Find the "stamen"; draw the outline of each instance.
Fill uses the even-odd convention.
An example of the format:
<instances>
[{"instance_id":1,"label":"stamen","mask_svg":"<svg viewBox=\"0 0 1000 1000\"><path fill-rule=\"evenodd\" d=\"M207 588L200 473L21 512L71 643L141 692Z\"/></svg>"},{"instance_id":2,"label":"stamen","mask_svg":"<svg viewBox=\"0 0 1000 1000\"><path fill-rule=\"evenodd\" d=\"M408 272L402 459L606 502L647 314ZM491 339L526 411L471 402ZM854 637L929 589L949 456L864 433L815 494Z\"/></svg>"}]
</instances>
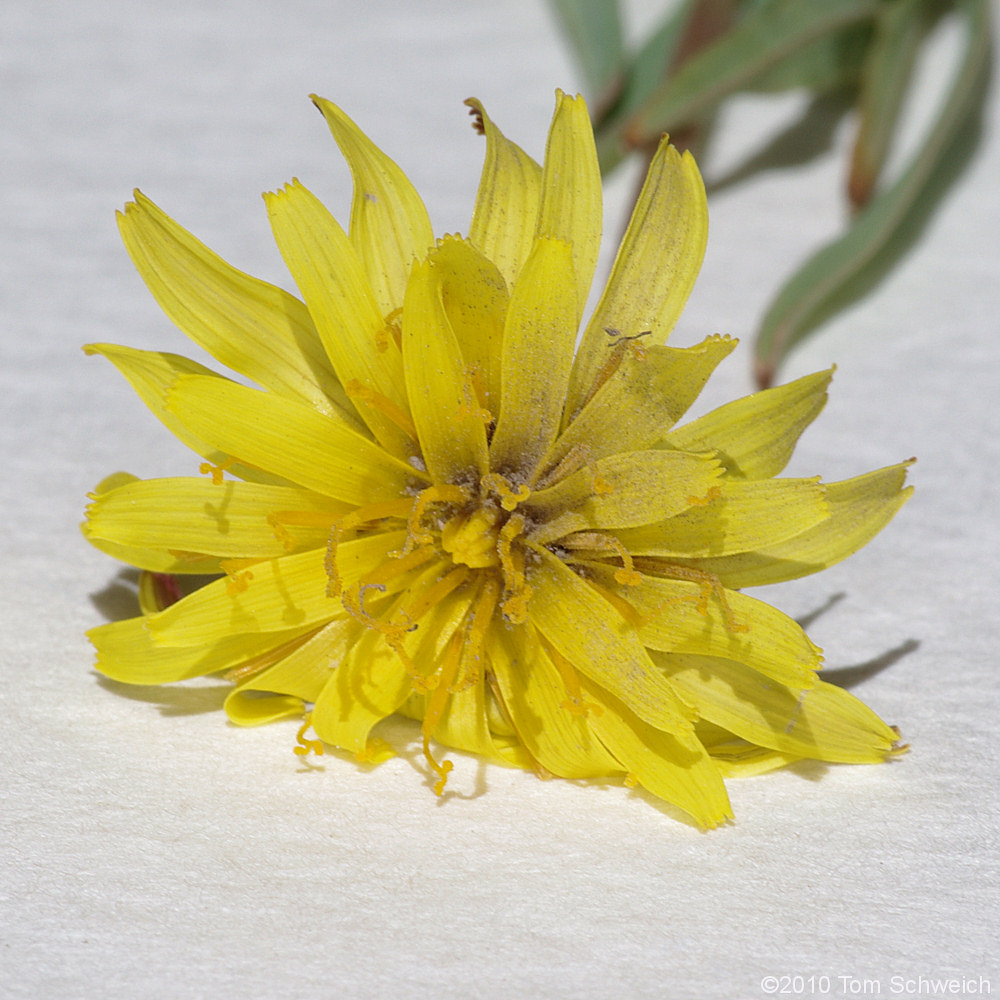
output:
<instances>
[{"instance_id":1,"label":"stamen","mask_svg":"<svg viewBox=\"0 0 1000 1000\"><path fill-rule=\"evenodd\" d=\"M412 502L407 500L394 500L373 503L359 508L334 523L329 535L324 565L328 581L326 595L332 599L340 596L342 584L337 563L337 551L343 532L377 520L394 517L408 517L412 508Z\"/></svg>"},{"instance_id":2,"label":"stamen","mask_svg":"<svg viewBox=\"0 0 1000 1000\"><path fill-rule=\"evenodd\" d=\"M395 755L391 745L385 740L379 737L372 737L367 740L364 748L354 754L355 758L359 763L368 764L378 763Z\"/></svg>"},{"instance_id":3,"label":"stamen","mask_svg":"<svg viewBox=\"0 0 1000 1000\"><path fill-rule=\"evenodd\" d=\"M267 515L266 519L276 539L281 541L286 550L291 551L297 544L295 538L287 529L286 525L312 528L329 529L335 521L335 514L318 511L276 511Z\"/></svg>"},{"instance_id":4,"label":"stamen","mask_svg":"<svg viewBox=\"0 0 1000 1000\"><path fill-rule=\"evenodd\" d=\"M745 633L749 631L749 625L737 621L726 597L725 590L718 576L693 567L656 561L656 572L672 578L699 584L701 592L697 596L689 594L679 595L669 598L652 611L650 619L654 618L667 606L681 602L694 603L698 614L704 616L708 616L708 602L714 594L722 609L724 626L730 633Z\"/></svg>"},{"instance_id":5,"label":"stamen","mask_svg":"<svg viewBox=\"0 0 1000 1000\"><path fill-rule=\"evenodd\" d=\"M403 622L394 622L381 619L370 614L364 607L365 594L371 589L384 594L387 588L384 584L369 583L357 585L354 589L344 592L341 599L345 610L366 627L381 632L391 645L400 640L405 633L415 630L417 626L405 616Z\"/></svg>"},{"instance_id":6,"label":"stamen","mask_svg":"<svg viewBox=\"0 0 1000 1000\"><path fill-rule=\"evenodd\" d=\"M365 580L363 586L368 587L385 584L397 577L427 562L435 556L434 548L426 547L414 551L404 557L394 558L382 564L368 575Z\"/></svg>"},{"instance_id":7,"label":"stamen","mask_svg":"<svg viewBox=\"0 0 1000 1000\"><path fill-rule=\"evenodd\" d=\"M405 555L418 546L432 544L433 536L428 532L421 530L420 526L429 505L433 503L452 503L459 504L468 502L471 498L469 492L464 488L447 484L428 487L418 494L412 506L407 526L408 536L400 555Z\"/></svg>"},{"instance_id":8,"label":"stamen","mask_svg":"<svg viewBox=\"0 0 1000 1000\"><path fill-rule=\"evenodd\" d=\"M448 702L461 658L463 647L463 635L461 630L456 630L448 644L438 672L438 684L429 696L425 709L421 729L423 737L424 754L433 770L439 775L439 780L434 787L435 794L439 796L443 793L447 778L453 766L449 760L439 765L430 754L429 741L441 719Z\"/></svg>"},{"instance_id":9,"label":"stamen","mask_svg":"<svg viewBox=\"0 0 1000 1000\"><path fill-rule=\"evenodd\" d=\"M494 472L483 476L481 480L481 488L485 491L495 491L499 496L503 509L510 512L515 510L518 504L528 499L531 494L531 489L525 484L519 484L516 494L512 489L510 483L504 476Z\"/></svg>"},{"instance_id":10,"label":"stamen","mask_svg":"<svg viewBox=\"0 0 1000 1000\"><path fill-rule=\"evenodd\" d=\"M583 578L587 584L611 604L627 623L637 628L642 627L647 621L633 605L618 594L603 586L592 578L588 576Z\"/></svg>"},{"instance_id":11,"label":"stamen","mask_svg":"<svg viewBox=\"0 0 1000 1000\"><path fill-rule=\"evenodd\" d=\"M311 713L307 713L304 718L304 722L298 731L296 739L299 745L293 748L293 752L297 755L303 757L307 756L311 753L321 757L324 753L324 746L321 740L309 740L305 739L304 734L311 724Z\"/></svg>"},{"instance_id":12,"label":"stamen","mask_svg":"<svg viewBox=\"0 0 1000 1000\"><path fill-rule=\"evenodd\" d=\"M261 561L257 559L231 559L219 562L220 567L227 576L227 592L231 597L246 591L254 575L250 568Z\"/></svg>"},{"instance_id":13,"label":"stamen","mask_svg":"<svg viewBox=\"0 0 1000 1000\"><path fill-rule=\"evenodd\" d=\"M535 488L540 490L561 481L585 466L589 469L593 478L592 483L592 489L596 495L608 495L614 491L613 485L604 480L592 456L591 449L586 444L578 444L573 446L554 468L543 477L541 481L536 484L532 481Z\"/></svg>"},{"instance_id":14,"label":"stamen","mask_svg":"<svg viewBox=\"0 0 1000 1000\"><path fill-rule=\"evenodd\" d=\"M514 624L524 623L527 616L527 605L533 590L526 581L523 567L524 563L524 555L522 550L512 550L512 541L522 533L525 526L525 518L520 514L513 514L501 530L498 541L498 554L500 558L505 587L502 611L507 620Z\"/></svg>"},{"instance_id":15,"label":"stamen","mask_svg":"<svg viewBox=\"0 0 1000 1000\"><path fill-rule=\"evenodd\" d=\"M451 688L451 693L459 693L473 686L479 679L482 674L483 649L500 595L500 581L494 576L490 576L484 582L473 608L462 660L467 667L464 678Z\"/></svg>"},{"instance_id":16,"label":"stamen","mask_svg":"<svg viewBox=\"0 0 1000 1000\"><path fill-rule=\"evenodd\" d=\"M561 539L560 546L572 550L580 550L613 551L622 559L623 567L615 571L614 577L616 581L624 586L638 586L642 581L642 575L634 569L633 556L615 535L596 532L579 532Z\"/></svg>"},{"instance_id":17,"label":"stamen","mask_svg":"<svg viewBox=\"0 0 1000 1000\"><path fill-rule=\"evenodd\" d=\"M230 457L218 465L206 461L199 465L199 473L203 475L211 475L212 481L214 485L222 485L224 481L224 472L230 469L237 461L235 457Z\"/></svg>"},{"instance_id":18,"label":"stamen","mask_svg":"<svg viewBox=\"0 0 1000 1000\"><path fill-rule=\"evenodd\" d=\"M349 398L362 402L380 412L405 433L412 441L417 441L417 433L410 415L400 406L383 394L355 379L350 379L344 386L345 391Z\"/></svg>"},{"instance_id":19,"label":"stamen","mask_svg":"<svg viewBox=\"0 0 1000 1000\"><path fill-rule=\"evenodd\" d=\"M321 629L316 629L295 638L246 661L223 674L223 679L237 684L245 681L261 673L289 655L314 637Z\"/></svg>"},{"instance_id":20,"label":"stamen","mask_svg":"<svg viewBox=\"0 0 1000 1000\"><path fill-rule=\"evenodd\" d=\"M433 789L436 796L442 796L449 775L453 769L453 763L449 760L445 760L439 764L431 754L429 747L429 737L423 736L423 753L432 770L439 775L439 780L434 784Z\"/></svg>"},{"instance_id":21,"label":"stamen","mask_svg":"<svg viewBox=\"0 0 1000 1000\"><path fill-rule=\"evenodd\" d=\"M415 689L428 690L425 678L420 674L403 644L405 634L415 630L418 626L402 611L402 622L385 621L370 614L364 609L364 595L367 590L372 589L385 592L385 585L377 584L358 585L356 591L346 591L342 597L342 603L346 611L367 628L380 632L384 636L386 642L399 658Z\"/></svg>"},{"instance_id":22,"label":"stamen","mask_svg":"<svg viewBox=\"0 0 1000 1000\"><path fill-rule=\"evenodd\" d=\"M385 592L384 584L372 581L377 576L387 580L398 572L393 564L386 564L373 573L367 583L358 585L356 597L352 591L343 596L344 609L365 626L381 633L392 650L396 653L412 683L413 689L419 693L427 693L437 686L438 678L420 673L404 646L404 635L417 629L420 619L465 580L470 572L466 566L457 567L427 588L407 606L398 609L396 622L381 620L366 612L364 606L364 593L371 588ZM404 568L409 569L433 557L433 550L422 550L394 562L396 564L410 563Z\"/></svg>"},{"instance_id":23,"label":"stamen","mask_svg":"<svg viewBox=\"0 0 1000 1000\"><path fill-rule=\"evenodd\" d=\"M560 703L560 707L584 719L592 712L597 717L603 714L604 708L600 704L584 701L577 673L571 662L567 659L547 641L543 639L543 644L564 685L568 697Z\"/></svg>"},{"instance_id":24,"label":"stamen","mask_svg":"<svg viewBox=\"0 0 1000 1000\"><path fill-rule=\"evenodd\" d=\"M428 611L437 605L449 594L458 588L470 575L469 566L459 565L450 570L447 574L427 587L406 606L403 613L412 621L419 622Z\"/></svg>"},{"instance_id":25,"label":"stamen","mask_svg":"<svg viewBox=\"0 0 1000 1000\"><path fill-rule=\"evenodd\" d=\"M688 496L686 499L689 505L694 506L707 506L713 501L722 497L722 492L719 486L712 486L703 497Z\"/></svg>"},{"instance_id":26,"label":"stamen","mask_svg":"<svg viewBox=\"0 0 1000 1000\"><path fill-rule=\"evenodd\" d=\"M385 353L389 348L391 343L395 342L397 349L401 348L401 328L398 320L402 313L402 308L398 307L384 317L384 326L375 332L375 347L381 353Z\"/></svg>"}]
</instances>

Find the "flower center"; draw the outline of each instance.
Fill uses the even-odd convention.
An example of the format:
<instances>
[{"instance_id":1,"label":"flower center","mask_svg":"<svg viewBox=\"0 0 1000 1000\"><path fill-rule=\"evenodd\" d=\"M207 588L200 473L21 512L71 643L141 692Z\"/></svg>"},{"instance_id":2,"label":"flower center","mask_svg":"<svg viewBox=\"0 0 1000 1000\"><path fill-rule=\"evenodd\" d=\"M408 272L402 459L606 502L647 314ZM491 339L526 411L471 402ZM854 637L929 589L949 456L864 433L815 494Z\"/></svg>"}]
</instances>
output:
<instances>
[{"instance_id":1,"label":"flower center","mask_svg":"<svg viewBox=\"0 0 1000 1000\"><path fill-rule=\"evenodd\" d=\"M499 565L498 543L501 517L500 511L492 505L478 507L470 513L454 515L443 527L441 533L441 544L456 563L461 563L474 568L484 568Z\"/></svg>"}]
</instances>

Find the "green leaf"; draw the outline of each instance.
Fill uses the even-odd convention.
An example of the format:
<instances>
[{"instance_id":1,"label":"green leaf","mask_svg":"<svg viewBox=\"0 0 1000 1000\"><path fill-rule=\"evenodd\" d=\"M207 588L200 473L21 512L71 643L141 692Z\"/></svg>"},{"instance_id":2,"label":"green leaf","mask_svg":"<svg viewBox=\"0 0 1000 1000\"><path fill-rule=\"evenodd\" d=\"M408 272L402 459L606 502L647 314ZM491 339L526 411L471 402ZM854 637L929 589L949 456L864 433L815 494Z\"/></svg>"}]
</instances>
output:
<instances>
[{"instance_id":1,"label":"green leaf","mask_svg":"<svg viewBox=\"0 0 1000 1000\"><path fill-rule=\"evenodd\" d=\"M865 293L914 242L933 209L963 167L977 141L991 54L990 0L957 0L955 7L965 20L966 46L958 58L954 77L944 102L908 167L894 184L871 199L867 207L857 215L846 233L811 257L782 288L764 318L755 345L757 378L761 385L769 385L778 366L791 347L839 309Z\"/></svg>"},{"instance_id":2,"label":"green leaf","mask_svg":"<svg viewBox=\"0 0 1000 1000\"><path fill-rule=\"evenodd\" d=\"M910 80L916 57L934 12L940 9L939 0L897 0L884 7L876 21L874 39L863 70L858 105L860 126L853 152L848 188L852 203L856 206L864 206L874 191L885 162L892 136L895 132L904 95Z\"/></svg>"},{"instance_id":3,"label":"green leaf","mask_svg":"<svg viewBox=\"0 0 1000 1000\"><path fill-rule=\"evenodd\" d=\"M616 101L600 115L595 116L595 126L598 154L602 174L606 174L631 152L621 141L622 124L633 111L656 90L669 73L678 43L684 31L696 0L684 0L652 31L635 56L627 65L623 84Z\"/></svg>"},{"instance_id":4,"label":"green leaf","mask_svg":"<svg viewBox=\"0 0 1000 1000\"><path fill-rule=\"evenodd\" d=\"M717 176L706 182L706 188L710 197L761 172L803 165L831 152L834 147L836 135L845 116L854 109L853 93L847 88L840 88L833 91L817 95L807 106L799 117L773 136L767 143L726 174Z\"/></svg>"},{"instance_id":5,"label":"green leaf","mask_svg":"<svg viewBox=\"0 0 1000 1000\"><path fill-rule=\"evenodd\" d=\"M816 93L823 94L842 87L856 84L860 77L873 34L871 22L862 21L824 35L785 58L751 81L750 88L756 92L781 92L796 88L806 88Z\"/></svg>"},{"instance_id":6,"label":"green leaf","mask_svg":"<svg viewBox=\"0 0 1000 1000\"><path fill-rule=\"evenodd\" d=\"M624 69L624 55L620 9L617 0L550 0L550 4L574 54L584 78L589 98L597 106L611 102L621 85Z\"/></svg>"},{"instance_id":7,"label":"green leaf","mask_svg":"<svg viewBox=\"0 0 1000 1000\"><path fill-rule=\"evenodd\" d=\"M882 0L771 0L752 9L738 26L684 64L677 74L658 87L640 106L625 125L624 138L628 145L638 148L664 132L697 120L730 94L746 88L782 61L828 33L874 17Z\"/></svg>"}]
</instances>

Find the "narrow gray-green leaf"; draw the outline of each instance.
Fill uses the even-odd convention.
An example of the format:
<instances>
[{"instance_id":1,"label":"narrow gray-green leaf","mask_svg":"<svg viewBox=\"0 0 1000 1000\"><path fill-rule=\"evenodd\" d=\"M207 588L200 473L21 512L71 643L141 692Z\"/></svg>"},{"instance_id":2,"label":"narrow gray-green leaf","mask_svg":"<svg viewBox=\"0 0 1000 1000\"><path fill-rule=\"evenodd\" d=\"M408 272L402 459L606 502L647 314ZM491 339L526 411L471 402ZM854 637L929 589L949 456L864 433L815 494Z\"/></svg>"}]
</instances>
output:
<instances>
[{"instance_id":1,"label":"narrow gray-green leaf","mask_svg":"<svg viewBox=\"0 0 1000 1000\"><path fill-rule=\"evenodd\" d=\"M825 34L873 17L880 5L880 0L809 0L772 0L751 10L735 29L691 59L672 77L648 97L625 124L625 142L635 147L642 146L663 132L692 121L709 111L725 97L748 86L783 60Z\"/></svg>"},{"instance_id":2,"label":"narrow gray-green leaf","mask_svg":"<svg viewBox=\"0 0 1000 1000\"><path fill-rule=\"evenodd\" d=\"M976 140L991 52L990 0L957 0L956 7L965 20L966 43L957 60L953 80L942 106L908 167L895 183L871 199L866 209L857 215L846 233L811 257L782 288L764 318L755 345L757 377L761 385L769 385L777 367L792 346L842 306L862 295L914 240L932 209L969 155L958 140Z\"/></svg>"},{"instance_id":3,"label":"narrow gray-green leaf","mask_svg":"<svg viewBox=\"0 0 1000 1000\"><path fill-rule=\"evenodd\" d=\"M827 93L837 88L856 84L861 74L867 52L872 40L872 24L862 21L824 35L788 56L751 81L749 88L756 92L781 92L797 88L805 88L819 94Z\"/></svg>"},{"instance_id":4,"label":"narrow gray-green leaf","mask_svg":"<svg viewBox=\"0 0 1000 1000\"><path fill-rule=\"evenodd\" d=\"M621 83L624 69L624 57L621 21L618 0L550 0L550 4L574 54L584 78L589 98L595 105L610 102Z\"/></svg>"},{"instance_id":5,"label":"narrow gray-green leaf","mask_svg":"<svg viewBox=\"0 0 1000 1000\"><path fill-rule=\"evenodd\" d=\"M695 0L683 0L650 34L626 67L623 86L614 105L606 109L604 114L596 117L595 126L598 154L602 174L606 174L631 152L621 141L621 129L623 121L666 79L673 61L678 42L689 20Z\"/></svg>"},{"instance_id":6,"label":"narrow gray-green leaf","mask_svg":"<svg viewBox=\"0 0 1000 1000\"><path fill-rule=\"evenodd\" d=\"M856 207L866 204L874 191L883 167L892 137L895 132L904 94L911 78L914 63L934 8L941 7L937 0L897 0L883 8L876 20L874 38L862 73L858 107L860 126L854 148L848 185L849 198Z\"/></svg>"}]
</instances>

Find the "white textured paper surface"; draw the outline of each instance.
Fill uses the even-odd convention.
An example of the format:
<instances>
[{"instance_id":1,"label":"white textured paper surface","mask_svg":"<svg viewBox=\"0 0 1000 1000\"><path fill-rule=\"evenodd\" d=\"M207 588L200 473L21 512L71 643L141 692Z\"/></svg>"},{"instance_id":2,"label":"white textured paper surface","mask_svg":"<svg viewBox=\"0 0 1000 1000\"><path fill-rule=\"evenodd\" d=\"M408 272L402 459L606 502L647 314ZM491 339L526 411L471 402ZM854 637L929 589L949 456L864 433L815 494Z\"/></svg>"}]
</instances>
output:
<instances>
[{"instance_id":1,"label":"white textured paper surface","mask_svg":"<svg viewBox=\"0 0 1000 1000\"><path fill-rule=\"evenodd\" d=\"M915 499L873 545L831 572L760 594L809 623L832 671L903 732L914 752L891 767L810 768L730 784L737 824L702 835L623 788L545 781L453 754L452 798L435 800L416 765L401 757L370 773L334 755L307 769L292 753L294 723L241 731L224 722L221 682L134 690L99 679L82 631L130 607L116 565L84 544L77 529L86 490L118 467L144 476L193 473L194 465L106 363L81 355L79 344L104 340L185 353L186 341L159 313L119 245L113 214L136 185L237 266L287 285L258 194L298 175L347 221L349 177L308 92L335 99L410 173L441 232L466 229L484 146L466 122L462 98L478 95L505 132L540 157L555 88L579 85L542 3L260 0L220 4L13 0L0 16L0 286L2 290L2 538L0 621L3 693L0 783L0 996L177 998L761 997L763 976L806 976L796 996L825 993L906 996L906 979L984 976L999 993L997 847L998 420L1000 293L1000 158L993 115L981 150L902 268L793 357L784 378L838 363L831 404L803 440L792 471L840 479L917 454ZM845 124L830 155L796 170L768 171L712 197L712 234L702 279L676 335L683 345L715 331L748 336L781 278L839 224ZM738 101L705 168L717 175L751 157L799 106L795 99ZM745 346L711 382L702 408L750 390ZM620 174L609 189L607 244L615 242L633 178Z\"/></svg>"}]
</instances>

